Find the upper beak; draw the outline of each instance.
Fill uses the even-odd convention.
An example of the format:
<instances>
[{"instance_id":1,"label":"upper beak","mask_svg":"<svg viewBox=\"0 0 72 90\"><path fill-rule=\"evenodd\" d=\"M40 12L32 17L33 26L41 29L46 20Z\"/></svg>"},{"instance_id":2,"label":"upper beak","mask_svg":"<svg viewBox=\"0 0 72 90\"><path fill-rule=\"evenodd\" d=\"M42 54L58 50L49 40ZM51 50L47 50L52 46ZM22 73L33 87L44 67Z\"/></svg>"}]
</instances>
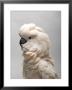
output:
<instances>
[{"instance_id":1,"label":"upper beak","mask_svg":"<svg viewBox=\"0 0 72 90\"><path fill-rule=\"evenodd\" d=\"M21 38L19 43L21 47L22 45L23 44L24 44L28 41L26 39L22 38Z\"/></svg>"}]
</instances>

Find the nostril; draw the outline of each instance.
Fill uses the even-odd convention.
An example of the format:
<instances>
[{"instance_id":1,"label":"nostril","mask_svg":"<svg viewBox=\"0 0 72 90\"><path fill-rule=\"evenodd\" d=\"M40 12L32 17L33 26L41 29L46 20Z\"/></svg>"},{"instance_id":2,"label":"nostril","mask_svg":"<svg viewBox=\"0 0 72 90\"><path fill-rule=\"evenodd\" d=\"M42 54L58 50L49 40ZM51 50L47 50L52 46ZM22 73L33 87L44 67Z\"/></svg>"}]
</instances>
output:
<instances>
[{"instance_id":1,"label":"nostril","mask_svg":"<svg viewBox=\"0 0 72 90\"><path fill-rule=\"evenodd\" d=\"M21 38L20 41L20 45L26 43L28 41L23 38Z\"/></svg>"}]
</instances>

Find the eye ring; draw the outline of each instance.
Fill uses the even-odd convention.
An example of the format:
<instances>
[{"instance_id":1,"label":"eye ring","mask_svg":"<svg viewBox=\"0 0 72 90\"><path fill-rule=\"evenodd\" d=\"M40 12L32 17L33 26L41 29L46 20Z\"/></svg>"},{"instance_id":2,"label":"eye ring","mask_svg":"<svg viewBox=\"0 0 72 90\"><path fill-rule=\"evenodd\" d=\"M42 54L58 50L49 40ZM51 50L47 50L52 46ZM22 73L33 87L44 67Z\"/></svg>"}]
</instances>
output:
<instances>
[{"instance_id":1,"label":"eye ring","mask_svg":"<svg viewBox=\"0 0 72 90\"><path fill-rule=\"evenodd\" d=\"M31 39L31 37L28 38Z\"/></svg>"}]
</instances>

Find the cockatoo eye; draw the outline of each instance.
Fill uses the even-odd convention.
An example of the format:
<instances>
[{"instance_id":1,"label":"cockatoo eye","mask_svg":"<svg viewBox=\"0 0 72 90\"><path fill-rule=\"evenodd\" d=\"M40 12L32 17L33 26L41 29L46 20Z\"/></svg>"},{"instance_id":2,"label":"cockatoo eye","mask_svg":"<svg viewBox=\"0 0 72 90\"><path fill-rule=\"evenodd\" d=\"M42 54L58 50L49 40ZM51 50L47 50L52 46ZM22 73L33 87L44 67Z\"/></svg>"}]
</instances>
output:
<instances>
[{"instance_id":1,"label":"cockatoo eye","mask_svg":"<svg viewBox=\"0 0 72 90\"><path fill-rule=\"evenodd\" d=\"M28 38L31 39L31 37Z\"/></svg>"}]
</instances>

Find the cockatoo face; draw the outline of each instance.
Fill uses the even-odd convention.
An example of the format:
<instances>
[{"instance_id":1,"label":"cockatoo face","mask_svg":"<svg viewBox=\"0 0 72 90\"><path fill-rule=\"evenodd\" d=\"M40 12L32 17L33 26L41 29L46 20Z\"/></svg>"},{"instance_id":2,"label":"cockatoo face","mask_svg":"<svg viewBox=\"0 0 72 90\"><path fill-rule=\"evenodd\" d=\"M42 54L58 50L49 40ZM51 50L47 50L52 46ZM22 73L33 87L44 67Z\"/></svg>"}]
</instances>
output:
<instances>
[{"instance_id":1,"label":"cockatoo face","mask_svg":"<svg viewBox=\"0 0 72 90\"><path fill-rule=\"evenodd\" d=\"M21 37L20 41L20 45L23 51L23 53L29 52L29 51L33 52L37 51L37 53L40 52L38 53L43 53L47 52L47 51L49 48L50 44L48 36L43 30L43 29L39 27L32 23L30 24L25 24L22 26L21 27L19 33L20 37Z\"/></svg>"}]
</instances>

